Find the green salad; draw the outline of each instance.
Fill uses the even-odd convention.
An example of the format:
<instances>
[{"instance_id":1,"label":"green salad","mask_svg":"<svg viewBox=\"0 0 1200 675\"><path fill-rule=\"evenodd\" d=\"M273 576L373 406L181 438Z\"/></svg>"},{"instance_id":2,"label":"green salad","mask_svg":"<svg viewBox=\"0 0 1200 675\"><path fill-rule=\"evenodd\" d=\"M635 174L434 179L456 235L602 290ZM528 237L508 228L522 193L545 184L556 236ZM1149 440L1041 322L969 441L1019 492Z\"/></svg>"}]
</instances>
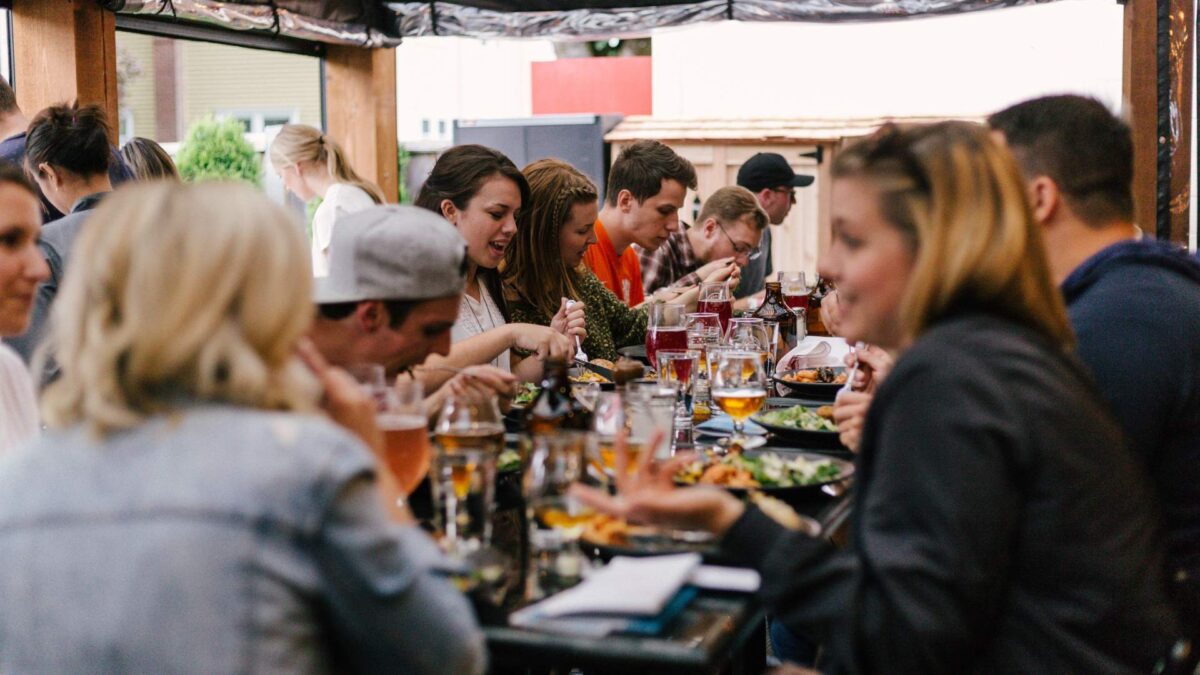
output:
<instances>
[{"instance_id":1,"label":"green salad","mask_svg":"<svg viewBox=\"0 0 1200 675\"><path fill-rule=\"evenodd\" d=\"M497 470L502 472L507 471L519 470L521 466L521 456L518 451L510 449L505 449L499 455L497 462Z\"/></svg>"},{"instance_id":2,"label":"green salad","mask_svg":"<svg viewBox=\"0 0 1200 675\"><path fill-rule=\"evenodd\" d=\"M776 410L756 415L753 419L769 425L809 431L834 432L838 430L835 421L819 413L828 411L831 416L832 411L830 406L824 406L818 410L800 405L789 408Z\"/></svg>"},{"instance_id":3,"label":"green salad","mask_svg":"<svg viewBox=\"0 0 1200 675\"><path fill-rule=\"evenodd\" d=\"M530 405L538 395L540 389L538 385L529 382L525 382L520 384L512 405L524 407Z\"/></svg>"},{"instance_id":4,"label":"green salad","mask_svg":"<svg viewBox=\"0 0 1200 675\"><path fill-rule=\"evenodd\" d=\"M829 460L813 460L802 457L785 458L778 454L770 452L752 456L736 453L717 458L695 461L684 467L675 477L678 482L686 484L705 484L736 488L781 488L829 483L840 478L842 472L839 465Z\"/></svg>"}]
</instances>

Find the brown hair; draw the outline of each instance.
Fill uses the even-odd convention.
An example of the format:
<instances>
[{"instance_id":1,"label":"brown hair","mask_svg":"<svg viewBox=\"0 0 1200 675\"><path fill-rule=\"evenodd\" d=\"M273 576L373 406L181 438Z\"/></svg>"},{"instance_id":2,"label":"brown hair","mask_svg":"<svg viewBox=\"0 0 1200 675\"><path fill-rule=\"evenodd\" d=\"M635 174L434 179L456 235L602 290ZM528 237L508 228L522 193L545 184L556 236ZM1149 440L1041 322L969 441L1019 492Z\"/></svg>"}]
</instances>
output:
<instances>
[{"instance_id":1,"label":"brown hair","mask_svg":"<svg viewBox=\"0 0 1200 675\"><path fill-rule=\"evenodd\" d=\"M272 164L280 168L306 161L326 164L329 175L337 182L353 185L367 193L377 205L386 202L382 190L373 183L361 177L353 168L340 145L320 130L307 125L293 124L286 124L281 129L272 143L269 151Z\"/></svg>"},{"instance_id":2,"label":"brown hair","mask_svg":"<svg viewBox=\"0 0 1200 675\"><path fill-rule=\"evenodd\" d=\"M25 190L40 200L39 192L26 173L22 168L15 164L4 160L0 160L0 184L10 184Z\"/></svg>"},{"instance_id":3,"label":"brown hair","mask_svg":"<svg viewBox=\"0 0 1200 675\"><path fill-rule=\"evenodd\" d=\"M662 180L673 180L690 189L695 189L697 185L696 173L692 164L663 143L651 140L641 140L623 148L610 170L606 192L606 202L615 207L620 191L627 190L640 203L658 194L662 189Z\"/></svg>"},{"instance_id":4,"label":"brown hair","mask_svg":"<svg viewBox=\"0 0 1200 675\"><path fill-rule=\"evenodd\" d=\"M1131 222L1133 218L1133 143L1129 126L1095 99L1072 95L1061 95L1038 98L1017 104L988 117L989 125L1002 133L1027 178L1046 176L1056 183L1070 209L1087 224L1094 227Z\"/></svg>"},{"instance_id":5,"label":"brown hair","mask_svg":"<svg viewBox=\"0 0 1200 675\"><path fill-rule=\"evenodd\" d=\"M519 211L517 233L500 267L505 293L509 298L521 298L551 318L559 308L560 298L581 299L577 272L563 262L560 247L560 233L576 204L597 203L598 193L592 181L570 164L556 159L543 159L530 164L522 171L530 186L530 202Z\"/></svg>"},{"instance_id":6,"label":"brown hair","mask_svg":"<svg viewBox=\"0 0 1200 675\"><path fill-rule=\"evenodd\" d=\"M465 144L450 148L440 155L413 204L444 217L441 205L444 200L449 200L460 210L466 209L468 202L474 197L489 178L498 175L508 178L517 186L521 196L521 207L515 212L519 224L522 210L530 201L530 187L524 175L506 155L492 148L475 144ZM480 269L476 272L477 279L485 286L507 321L509 315L498 270Z\"/></svg>"},{"instance_id":7,"label":"brown hair","mask_svg":"<svg viewBox=\"0 0 1200 675\"><path fill-rule=\"evenodd\" d=\"M1051 279L1040 232L1032 217L1025 186L1012 156L982 126L960 121L901 128L891 123L838 154L832 169L835 179L855 177L869 181L878 191L882 216L906 238L914 254L913 271L900 306L900 321L906 336L914 340L937 321L969 306L1000 315L1033 328L1064 349L1072 347L1074 339L1061 296Z\"/></svg>"},{"instance_id":8,"label":"brown hair","mask_svg":"<svg viewBox=\"0 0 1200 675\"><path fill-rule=\"evenodd\" d=\"M764 229L769 225L768 216L762 208L754 194L744 187L736 186L728 186L719 189L715 192L704 202L697 219L697 225L701 224L711 217L724 224L729 224L740 221L748 216L752 216L753 225L758 232Z\"/></svg>"},{"instance_id":9,"label":"brown hair","mask_svg":"<svg viewBox=\"0 0 1200 675\"><path fill-rule=\"evenodd\" d=\"M144 181L165 179L179 181L180 177L177 168L170 156L159 144L152 140L140 137L136 137L129 140L121 149L122 157L132 170L136 180Z\"/></svg>"},{"instance_id":10,"label":"brown hair","mask_svg":"<svg viewBox=\"0 0 1200 675\"><path fill-rule=\"evenodd\" d=\"M6 115L20 111L17 103L15 92L6 79L0 77L0 114Z\"/></svg>"},{"instance_id":11,"label":"brown hair","mask_svg":"<svg viewBox=\"0 0 1200 675\"><path fill-rule=\"evenodd\" d=\"M76 102L69 105L51 106L38 113L31 122L26 137L25 164L30 173L42 174L39 165L46 163L82 177L88 177L107 173L112 152L109 141L109 128L105 113L98 105L80 105Z\"/></svg>"}]
</instances>

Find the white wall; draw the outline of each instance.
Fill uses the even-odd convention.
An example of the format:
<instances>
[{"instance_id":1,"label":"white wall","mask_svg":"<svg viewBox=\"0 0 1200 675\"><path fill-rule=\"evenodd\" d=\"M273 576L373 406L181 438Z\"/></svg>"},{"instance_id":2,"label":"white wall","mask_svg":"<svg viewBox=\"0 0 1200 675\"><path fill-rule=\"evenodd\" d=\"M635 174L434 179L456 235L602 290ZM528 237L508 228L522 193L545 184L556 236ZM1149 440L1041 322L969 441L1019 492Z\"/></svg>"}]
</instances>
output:
<instances>
[{"instance_id":1,"label":"white wall","mask_svg":"<svg viewBox=\"0 0 1200 675\"><path fill-rule=\"evenodd\" d=\"M1048 93L1069 91L1093 94L1115 108L1121 101L1123 8L1113 0L1067 0L1048 4L942 17L860 24L765 24L728 22L700 25L656 33L653 41L654 113L655 117L867 117L881 115L983 115L1023 99Z\"/></svg>"},{"instance_id":2,"label":"white wall","mask_svg":"<svg viewBox=\"0 0 1200 675\"><path fill-rule=\"evenodd\" d=\"M422 140L451 141L454 119L525 117L532 114L531 62L553 60L556 56L551 42L538 40L480 40L452 37L407 38L397 49L397 92L398 136L401 143ZM422 131L422 120L429 120L429 133ZM439 133L439 122L444 124Z\"/></svg>"}]
</instances>

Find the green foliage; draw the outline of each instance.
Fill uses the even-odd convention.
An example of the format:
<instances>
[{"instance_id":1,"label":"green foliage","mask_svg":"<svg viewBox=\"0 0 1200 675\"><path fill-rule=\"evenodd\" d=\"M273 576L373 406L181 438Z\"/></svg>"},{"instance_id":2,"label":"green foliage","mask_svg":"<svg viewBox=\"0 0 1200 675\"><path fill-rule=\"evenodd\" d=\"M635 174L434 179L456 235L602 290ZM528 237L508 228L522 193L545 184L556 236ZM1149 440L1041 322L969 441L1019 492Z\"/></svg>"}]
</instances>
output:
<instances>
[{"instance_id":1,"label":"green foliage","mask_svg":"<svg viewBox=\"0 0 1200 675\"><path fill-rule=\"evenodd\" d=\"M262 167L260 158L254 148L244 137L244 128L241 122L232 118L219 121L209 116L194 123L189 129L176 159L177 166L183 179L189 181L230 179L246 181L257 186L261 184Z\"/></svg>"},{"instance_id":2,"label":"green foliage","mask_svg":"<svg viewBox=\"0 0 1200 675\"><path fill-rule=\"evenodd\" d=\"M411 203L411 195L408 194L407 183L407 176L409 164L411 160L411 152L402 145L398 147L398 202L401 204L407 204Z\"/></svg>"}]
</instances>

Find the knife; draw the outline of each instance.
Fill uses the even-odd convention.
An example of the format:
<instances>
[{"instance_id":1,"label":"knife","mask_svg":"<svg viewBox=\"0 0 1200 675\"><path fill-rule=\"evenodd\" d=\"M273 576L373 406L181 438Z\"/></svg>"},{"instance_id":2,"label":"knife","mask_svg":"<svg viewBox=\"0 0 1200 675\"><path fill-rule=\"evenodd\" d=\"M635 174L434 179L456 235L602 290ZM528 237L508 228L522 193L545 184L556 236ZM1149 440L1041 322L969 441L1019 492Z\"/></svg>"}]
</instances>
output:
<instances>
[{"instance_id":1,"label":"knife","mask_svg":"<svg viewBox=\"0 0 1200 675\"><path fill-rule=\"evenodd\" d=\"M600 366L591 363L580 359L574 359L574 362L579 365L606 378L610 382L615 382L615 373L610 369Z\"/></svg>"}]
</instances>

